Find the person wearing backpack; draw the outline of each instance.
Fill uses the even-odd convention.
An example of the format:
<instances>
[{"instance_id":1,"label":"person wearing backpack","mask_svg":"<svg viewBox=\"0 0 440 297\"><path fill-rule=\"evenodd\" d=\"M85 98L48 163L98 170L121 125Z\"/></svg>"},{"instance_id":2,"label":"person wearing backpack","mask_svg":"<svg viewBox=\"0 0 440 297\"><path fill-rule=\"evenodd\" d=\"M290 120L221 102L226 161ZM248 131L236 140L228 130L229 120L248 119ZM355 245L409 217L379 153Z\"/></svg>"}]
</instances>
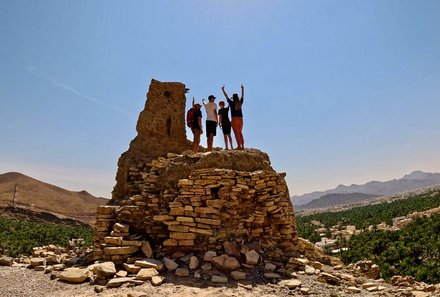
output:
<instances>
[{"instance_id":1,"label":"person wearing backpack","mask_svg":"<svg viewBox=\"0 0 440 297\"><path fill-rule=\"evenodd\" d=\"M231 118L232 118L231 122L232 130L234 131L234 135L236 139L237 145L238 150L244 149L244 139L242 131L243 127L243 119L242 106L244 98L244 87L242 83L241 88L241 92L242 90L241 98L238 97L238 94L234 93L231 100L225 90L225 85L223 84L221 88L223 93L229 104L231 112Z\"/></svg>"},{"instance_id":2,"label":"person wearing backpack","mask_svg":"<svg viewBox=\"0 0 440 297\"><path fill-rule=\"evenodd\" d=\"M188 127L190 127L194 137L193 138L193 152L196 153L199 151L200 141L200 135L203 134L202 123L202 117L201 106L199 103L195 103L195 100L193 96L192 106L193 106L187 113L187 123Z\"/></svg>"}]
</instances>

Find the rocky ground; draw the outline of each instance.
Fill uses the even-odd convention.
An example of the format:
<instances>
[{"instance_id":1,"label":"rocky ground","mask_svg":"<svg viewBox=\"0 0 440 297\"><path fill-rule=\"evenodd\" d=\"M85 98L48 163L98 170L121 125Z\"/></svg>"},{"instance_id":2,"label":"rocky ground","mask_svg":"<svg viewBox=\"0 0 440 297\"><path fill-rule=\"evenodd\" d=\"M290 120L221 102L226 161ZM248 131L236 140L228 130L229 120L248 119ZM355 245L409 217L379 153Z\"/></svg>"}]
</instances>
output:
<instances>
[{"instance_id":1,"label":"rocky ground","mask_svg":"<svg viewBox=\"0 0 440 297\"><path fill-rule=\"evenodd\" d=\"M69 284L56 280L51 280L49 274L20 267L0 267L0 296L29 297L55 296L66 297L76 296L80 297L91 296L120 297L163 296L215 296L219 297L234 296L248 297L253 296L267 297L272 296L375 296L440 296L439 292L425 292L417 291L411 288L402 289L385 283L379 282L385 288L380 291L372 292L363 289L358 293L353 293L349 291L347 286L335 286L319 282L315 276L299 275L298 280L302 282L302 288L309 288L308 293L301 292L300 288L294 289L288 289L282 282L253 285L245 282L241 283L231 283L218 285L191 278L184 279L170 275L162 285L158 287L154 286L147 282L138 286L130 286L124 285L118 288L107 289L87 283L79 284ZM104 289L99 294L94 290Z\"/></svg>"},{"instance_id":2,"label":"rocky ground","mask_svg":"<svg viewBox=\"0 0 440 297\"><path fill-rule=\"evenodd\" d=\"M141 260L138 264L157 261L160 273L153 268L142 268L138 273L128 272L123 268L129 270L136 266L116 266L111 262L98 263L87 265L74 264L71 258L66 260L64 264L55 264L49 265L48 262L53 256L18 258L14 259L4 256L0 258L0 296L28 297L55 296L103 296L107 297L174 296L241 296L245 297L249 296L333 296L414 296L419 297L440 296L440 289L438 285L434 286L416 282L410 277L395 277L390 284L377 277L378 267L367 261L348 266L340 265L326 265L303 258L292 258L289 262L293 268L287 270L267 262L258 264L252 268L240 268L247 275L245 280L234 280L232 274L223 273L212 265L212 269L191 268L191 262L184 264L182 260L185 256L171 260ZM215 264L218 259L214 258L207 261L200 259L200 264L208 265ZM212 275L224 276L216 280ZM154 271L154 277L145 273Z\"/></svg>"}]
</instances>

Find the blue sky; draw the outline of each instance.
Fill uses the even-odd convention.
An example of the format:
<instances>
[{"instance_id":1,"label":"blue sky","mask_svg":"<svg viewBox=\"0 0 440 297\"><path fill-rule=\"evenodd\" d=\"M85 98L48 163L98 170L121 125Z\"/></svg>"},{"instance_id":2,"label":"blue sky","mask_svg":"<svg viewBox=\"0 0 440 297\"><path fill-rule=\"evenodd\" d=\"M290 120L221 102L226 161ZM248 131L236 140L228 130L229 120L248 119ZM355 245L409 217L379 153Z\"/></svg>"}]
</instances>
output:
<instances>
[{"instance_id":1,"label":"blue sky","mask_svg":"<svg viewBox=\"0 0 440 297\"><path fill-rule=\"evenodd\" d=\"M189 106L192 96L199 100L211 94L221 97L220 85L224 83L229 93L239 92L241 83L245 84L244 127L245 145L268 152L275 170L286 172L291 195L332 188L338 185L397 178L414 170L440 172L440 1L381 1L202 0L160 1L127 1L1 0L0 5L0 172L17 171L71 190L86 190L95 195L110 197L119 157L134 137L137 118L145 103L145 94L152 79L184 82L191 90L187 97ZM216 137L214 145L223 146L223 137Z\"/></svg>"}]
</instances>

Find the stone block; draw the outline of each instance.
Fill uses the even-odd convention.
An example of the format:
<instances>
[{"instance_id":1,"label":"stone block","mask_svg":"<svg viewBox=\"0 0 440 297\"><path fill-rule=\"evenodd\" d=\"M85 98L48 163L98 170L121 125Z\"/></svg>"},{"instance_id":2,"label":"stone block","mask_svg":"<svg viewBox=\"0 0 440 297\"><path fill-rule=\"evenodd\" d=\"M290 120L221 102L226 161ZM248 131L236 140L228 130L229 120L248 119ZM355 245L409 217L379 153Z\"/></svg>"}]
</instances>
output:
<instances>
[{"instance_id":1,"label":"stone block","mask_svg":"<svg viewBox=\"0 0 440 297\"><path fill-rule=\"evenodd\" d=\"M194 246L195 243L194 240L178 240L178 245L181 246Z\"/></svg>"},{"instance_id":2,"label":"stone block","mask_svg":"<svg viewBox=\"0 0 440 297\"><path fill-rule=\"evenodd\" d=\"M143 268L137 273L136 278L137 280L141 280L146 281L144 280L149 280L154 276L160 275L159 274L159 272L154 268Z\"/></svg>"},{"instance_id":3,"label":"stone block","mask_svg":"<svg viewBox=\"0 0 440 297\"><path fill-rule=\"evenodd\" d=\"M138 251L140 247L136 246L122 246L120 247L105 247L103 250L105 255L129 255L134 253Z\"/></svg>"},{"instance_id":4,"label":"stone block","mask_svg":"<svg viewBox=\"0 0 440 297\"><path fill-rule=\"evenodd\" d=\"M174 232L170 232L169 236L173 239L184 240L192 240L196 238L196 234L192 233Z\"/></svg>"},{"instance_id":5,"label":"stone block","mask_svg":"<svg viewBox=\"0 0 440 297\"><path fill-rule=\"evenodd\" d=\"M176 221L181 222L187 222L192 223L194 222L194 218L192 217L186 217L180 216L176 218Z\"/></svg>"}]
</instances>

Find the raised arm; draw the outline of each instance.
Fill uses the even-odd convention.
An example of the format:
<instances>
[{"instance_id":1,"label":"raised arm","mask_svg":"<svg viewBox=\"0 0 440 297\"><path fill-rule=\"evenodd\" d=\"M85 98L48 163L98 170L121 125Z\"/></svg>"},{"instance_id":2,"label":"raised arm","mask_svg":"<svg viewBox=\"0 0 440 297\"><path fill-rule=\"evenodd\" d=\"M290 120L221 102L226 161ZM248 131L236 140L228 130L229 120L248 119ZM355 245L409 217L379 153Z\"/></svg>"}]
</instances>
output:
<instances>
[{"instance_id":1,"label":"raised arm","mask_svg":"<svg viewBox=\"0 0 440 297\"><path fill-rule=\"evenodd\" d=\"M241 98L244 98L244 86L245 85L241 84L241 89L242 93Z\"/></svg>"},{"instance_id":2,"label":"raised arm","mask_svg":"<svg viewBox=\"0 0 440 297\"><path fill-rule=\"evenodd\" d=\"M223 84L221 88L224 95L226 99L229 99L229 97L226 92L225 89L225 85Z\"/></svg>"},{"instance_id":3,"label":"raised arm","mask_svg":"<svg viewBox=\"0 0 440 297\"><path fill-rule=\"evenodd\" d=\"M193 96L192 101L192 107L195 107L195 99Z\"/></svg>"}]
</instances>

